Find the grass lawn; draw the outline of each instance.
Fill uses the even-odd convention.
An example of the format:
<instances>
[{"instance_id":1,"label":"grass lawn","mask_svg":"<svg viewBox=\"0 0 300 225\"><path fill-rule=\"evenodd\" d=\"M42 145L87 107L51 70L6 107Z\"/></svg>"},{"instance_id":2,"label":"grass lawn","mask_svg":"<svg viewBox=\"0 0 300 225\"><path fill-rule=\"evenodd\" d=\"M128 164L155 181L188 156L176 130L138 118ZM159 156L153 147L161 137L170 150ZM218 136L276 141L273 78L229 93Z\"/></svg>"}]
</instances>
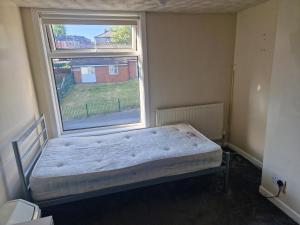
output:
<instances>
[{"instance_id":1,"label":"grass lawn","mask_svg":"<svg viewBox=\"0 0 300 225\"><path fill-rule=\"evenodd\" d=\"M61 105L62 115L64 120L69 119L86 117L87 116L120 111L132 108L139 108L139 85L138 80L131 80L124 82L117 83L97 84L78 84L74 85L67 95L61 100Z\"/></svg>"}]
</instances>

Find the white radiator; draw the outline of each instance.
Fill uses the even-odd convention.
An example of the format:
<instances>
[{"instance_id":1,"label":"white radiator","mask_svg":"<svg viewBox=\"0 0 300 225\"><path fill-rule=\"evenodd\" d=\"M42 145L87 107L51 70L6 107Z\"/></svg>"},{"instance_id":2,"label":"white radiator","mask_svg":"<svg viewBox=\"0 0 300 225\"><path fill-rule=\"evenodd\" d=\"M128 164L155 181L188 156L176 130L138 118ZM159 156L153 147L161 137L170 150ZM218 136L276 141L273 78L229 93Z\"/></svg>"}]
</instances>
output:
<instances>
[{"instance_id":1,"label":"white radiator","mask_svg":"<svg viewBox=\"0 0 300 225\"><path fill-rule=\"evenodd\" d=\"M223 135L223 113L224 107L223 103L216 103L218 104L196 105L197 106L180 107L164 109L158 109L156 112L156 125L158 126L175 123L182 122L188 122L197 129L203 134L210 139L215 140L222 139Z\"/></svg>"}]
</instances>

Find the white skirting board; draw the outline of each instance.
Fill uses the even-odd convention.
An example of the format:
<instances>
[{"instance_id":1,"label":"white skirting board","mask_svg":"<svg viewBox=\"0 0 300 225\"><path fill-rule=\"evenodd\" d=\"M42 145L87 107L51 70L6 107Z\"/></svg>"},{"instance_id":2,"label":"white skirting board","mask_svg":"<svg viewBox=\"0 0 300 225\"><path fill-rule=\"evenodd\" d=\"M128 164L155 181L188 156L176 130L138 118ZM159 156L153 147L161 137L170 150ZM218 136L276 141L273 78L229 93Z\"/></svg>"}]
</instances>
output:
<instances>
[{"instance_id":1,"label":"white skirting board","mask_svg":"<svg viewBox=\"0 0 300 225\"><path fill-rule=\"evenodd\" d=\"M227 146L241 155L252 163L256 166L260 168L262 168L263 164L262 162L251 155L242 149L230 143L226 143L226 147Z\"/></svg>"},{"instance_id":2,"label":"white skirting board","mask_svg":"<svg viewBox=\"0 0 300 225\"><path fill-rule=\"evenodd\" d=\"M270 201L285 213L296 222L299 224L300 224L300 214L295 211L282 201L278 198L269 198L268 200ZM271 196L275 194L268 191L268 190L261 185L260 184L259 191L263 196Z\"/></svg>"},{"instance_id":3,"label":"white skirting board","mask_svg":"<svg viewBox=\"0 0 300 225\"><path fill-rule=\"evenodd\" d=\"M270 199L267 199L270 201L276 206L280 209L296 222L300 224L300 214L295 211L278 198L274 198ZM260 168L262 168L263 164L262 162L249 154L242 149L230 143L226 143L225 146L227 146L241 155L252 163L256 166ZM265 188L261 185L260 184L259 191L263 196L271 196L275 194L273 193L272 193Z\"/></svg>"}]
</instances>

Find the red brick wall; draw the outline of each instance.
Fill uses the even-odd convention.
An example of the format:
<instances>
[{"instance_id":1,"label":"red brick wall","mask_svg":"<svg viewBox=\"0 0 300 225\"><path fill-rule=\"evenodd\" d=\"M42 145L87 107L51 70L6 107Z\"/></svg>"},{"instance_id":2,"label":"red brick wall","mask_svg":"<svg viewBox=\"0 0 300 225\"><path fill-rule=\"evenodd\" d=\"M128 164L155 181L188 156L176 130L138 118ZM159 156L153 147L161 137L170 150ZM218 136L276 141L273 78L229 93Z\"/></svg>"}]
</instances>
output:
<instances>
[{"instance_id":1,"label":"red brick wall","mask_svg":"<svg viewBox=\"0 0 300 225\"><path fill-rule=\"evenodd\" d=\"M127 65L120 65L118 69L118 71L119 73L115 75L109 75L109 66L100 66L95 68L96 78L96 82L99 83L105 83L120 82L129 80L128 67Z\"/></svg>"},{"instance_id":2,"label":"red brick wall","mask_svg":"<svg viewBox=\"0 0 300 225\"><path fill-rule=\"evenodd\" d=\"M81 83L81 72L80 68L76 68L74 69L75 68L72 69L75 83Z\"/></svg>"},{"instance_id":3,"label":"red brick wall","mask_svg":"<svg viewBox=\"0 0 300 225\"><path fill-rule=\"evenodd\" d=\"M109 66L96 66L95 68L96 78L96 82L99 83L105 83L122 82L127 81L131 79L135 79L137 76L137 74L136 61L129 61L128 65L119 65L118 71L119 73L115 75L109 75ZM73 72L75 83L81 83L81 72L80 68L73 68Z\"/></svg>"},{"instance_id":4,"label":"red brick wall","mask_svg":"<svg viewBox=\"0 0 300 225\"><path fill-rule=\"evenodd\" d=\"M128 63L128 67L130 79L135 79L137 76L137 62L135 61L129 61Z\"/></svg>"}]
</instances>

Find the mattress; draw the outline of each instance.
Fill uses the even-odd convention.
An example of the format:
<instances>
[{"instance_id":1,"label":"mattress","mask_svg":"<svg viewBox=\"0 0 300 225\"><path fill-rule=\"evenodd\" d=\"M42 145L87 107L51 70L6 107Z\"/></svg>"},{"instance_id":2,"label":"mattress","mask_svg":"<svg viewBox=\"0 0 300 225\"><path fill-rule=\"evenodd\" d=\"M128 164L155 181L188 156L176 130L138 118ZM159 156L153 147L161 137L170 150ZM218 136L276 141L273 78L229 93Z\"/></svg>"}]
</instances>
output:
<instances>
[{"instance_id":1,"label":"mattress","mask_svg":"<svg viewBox=\"0 0 300 225\"><path fill-rule=\"evenodd\" d=\"M57 138L50 139L42 153L32 172L30 179L30 185L33 199L36 201L51 199L113 187L162 177L187 173L220 166L222 159L222 152L221 147L204 136L191 126L187 124L177 124L159 127L149 128L113 134L98 136Z\"/></svg>"}]
</instances>

